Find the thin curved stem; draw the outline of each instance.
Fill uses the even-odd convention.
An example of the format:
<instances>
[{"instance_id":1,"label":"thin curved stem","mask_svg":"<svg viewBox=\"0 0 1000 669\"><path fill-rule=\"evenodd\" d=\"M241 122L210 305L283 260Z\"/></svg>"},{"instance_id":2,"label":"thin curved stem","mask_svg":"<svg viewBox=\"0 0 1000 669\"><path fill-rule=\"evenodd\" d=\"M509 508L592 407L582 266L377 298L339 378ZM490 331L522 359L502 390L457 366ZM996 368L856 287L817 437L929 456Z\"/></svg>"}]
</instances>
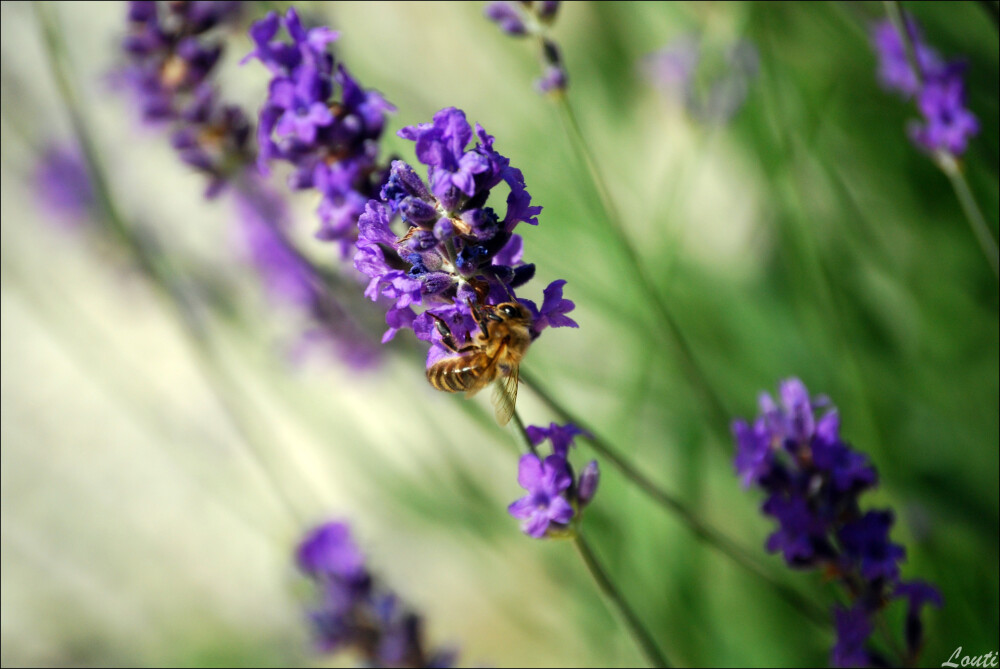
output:
<instances>
[{"instance_id":1,"label":"thin curved stem","mask_svg":"<svg viewBox=\"0 0 1000 669\"><path fill-rule=\"evenodd\" d=\"M612 603L617 611L621 615L651 667L668 667L672 666L665 657L636 613L610 578L590 546L582 534L578 533L573 538L574 545L597 584L605 595Z\"/></svg>"},{"instance_id":2,"label":"thin curved stem","mask_svg":"<svg viewBox=\"0 0 1000 669\"><path fill-rule=\"evenodd\" d=\"M592 448L656 503L678 517L694 534L699 540L716 549L740 566L753 573L773 587L781 598L812 621L824 627L830 623L826 612L770 573L743 548L706 523L681 500L650 479L626 459L609 443L603 439L586 422L568 411L527 372L522 368L520 377L562 421L571 423L590 433L589 442Z\"/></svg>"},{"instance_id":3,"label":"thin curved stem","mask_svg":"<svg viewBox=\"0 0 1000 669\"><path fill-rule=\"evenodd\" d=\"M940 152L936 156L936 162L949 179L958 200L973 233L995 276L1000 277L1000 250L990 231L983 214L977 203L966 178L957 160L950 153Z\"/></svg>"},{"instance_id":4,"label":"thin curved stem","mask_svg":"<svg viewBox=\"0 0 1000 669\"><path fill-rule=\"evenodd\" d=\"M580 127L566 94L562 93L553 96L556 100L572 146L588 172L605 214L604 218L634 269L644 296L653 305L655 314L662 327L657 329L663 336L664 341L675 350L685 375L700 395L708 409L713 427L725 443L728 438L729 413L695 356L688 341L669 308L657 290L653 281L621 222L621 218Z\"/></svg>"}]
</instances>

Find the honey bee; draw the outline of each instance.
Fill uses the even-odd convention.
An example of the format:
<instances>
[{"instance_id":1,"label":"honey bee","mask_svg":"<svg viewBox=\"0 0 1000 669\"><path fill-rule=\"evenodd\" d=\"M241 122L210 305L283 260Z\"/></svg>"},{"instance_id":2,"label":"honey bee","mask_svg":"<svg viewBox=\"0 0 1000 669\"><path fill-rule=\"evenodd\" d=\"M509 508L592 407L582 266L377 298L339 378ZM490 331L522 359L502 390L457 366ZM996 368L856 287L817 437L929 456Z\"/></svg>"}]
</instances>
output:
<instances>
[{"instance_id":1,"label":"honey bee","mask_svg":"<svg viewBox=\"0 0 1000 669\"><path fill-rule=\"evenodd\" d=\"M518 386L519 366L532 340L530 328L533 320L529 311L518 302L507 302L496 305L473 306L472 311L480 330L473 340L459 348L446 322L438 316L434 316L443 345L453 352L455 356L442 359L432 364L425 372L432 387L447 392L463 392L470 397L491 383L495 383L492 399L496 419L500 425L506 425L514 412Z\"/></svg>"}]
</instances>

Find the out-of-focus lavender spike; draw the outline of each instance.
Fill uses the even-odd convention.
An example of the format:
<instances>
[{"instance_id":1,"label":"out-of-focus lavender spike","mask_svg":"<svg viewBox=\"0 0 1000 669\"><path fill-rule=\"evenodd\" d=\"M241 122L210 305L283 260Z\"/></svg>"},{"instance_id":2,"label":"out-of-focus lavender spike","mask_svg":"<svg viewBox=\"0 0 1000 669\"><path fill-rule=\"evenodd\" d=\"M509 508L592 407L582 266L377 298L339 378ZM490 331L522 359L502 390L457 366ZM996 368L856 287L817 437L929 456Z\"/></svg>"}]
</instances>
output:
<instances>
[{"instance_id":1,"label":"out-of-focus lavender spike","mask_svg":"<svg viewBox=\"0 0 1000 669\"><path fill-rule=\"evenodd\" d=\"M759 58L756 47L747 40L739 40L725 52L724 69L714 77L699 83L699 68L702 63L702 53L703 47L699 38L687 34L675 39L672 43L645 57L640 63L640 71L650 84L661 91L666 98L685 110L691 117L704 123L726 123L736 115L746 100L751 84L758 72Z\"/></svg>"},{"instance_id":2,"label":"out-of-focus lavender spike","mask_svg":"<svg viewBox=\"0 0 1000 669\"><path fill-rule=\"evenodd\" d=\"M871 27L871 41L878 57L878 77L884 87L899 94L905 99L915 98L922 119L911 122L908 129L911 140L921 148L931 153L942 151L958 157L967 149L969 140L979 132L979 121L966 106L964 75L965 65L962 61L945 62L934 49L924 42L919 25L912 16L907 15L903 18L918 72L913 70L902 35L889 20L878 22Z\"/></svg>"},{"instance_id":3,"label":"out-of-focus lavender spike","mask_svg":"<svg viewBox=\"0 0 1000 669\"><path fill-rule=\"evenodd\" d=\"M422 617L404 606L396 595L384 587L367 569L364 558L354 541L348 523L340 521L326 523L309 531L297 547L296 556L299 568L316 585L315 604L308 614L317 648L322 654L352 650L359 655L364 666L422 668L454 666L455 654L450 650L428 650L424 639Z\"/></svg>"},{"instance_id":4,"label":"out-of-focus lavender spike","mask_svg":"<svg viewBox=\"0 0 1000 669\"><path fill-rule=\"evenodd\" d=\"M901 583L899 564L905 557L905 550L888 537L895 518L891 510L861 510L858 497L878 484L878 474L867 457L851 448L840 436L840 421L836 408L811 398L803 382L794 378L782 382L778 402L765 393L760 398L761 413L752 424L742 420L733 421L733 431L736 441L735 468L745 486L756 485L768 494L761 510L779 524L765 544L769 552L781 552L790 567L819 569L837 578L844 585L852 605L834 610L838 638L830 656L833 666L867 666L878 659L865 645L874 628L874 619L891 599L909 599L910 605L906 632L909 657L898 659L910 665L919 649L922 627L918 616L923 603L942 604L938 590L921 582ZM815 417L818 406L827 407L822 416Z\"/></svg>"},{"instance_id":5,"label":"out-of-focus lavender spike","mask_svg":"<svg viewBox=\"0 0 1000 669\"><path fill-rule=\"evenodd\" d=\"M297 251L288 237L290 218L284 200L256 175L246 173L234 190L237 219L250 260L263 280L264 286L274 302L293 306L311 322L295 349L296 357L303 355L309 349L330 349L339 359L355 369L366 369L378 364L381 358L379 348L344 311L331 294L317 268Z\"/></svg>"},{"instance_id":6,"label":"out-of-focus lavender spike","mask_svg":"<svg viewBox=\"0 0 1000 669\"><path fill-rule=\"evenodd\" d=\"M146 123L171 126L171 142L185 163L210 177L206 195L212 197L220 192L225 183L252 158L252 149L249 144L250 124L240 109L219 102L213 77L223 50L222 40L214 32L217 28L236 24L241 15L243 2L130 2L128 12L128 33L121 44L129 62L118 78L132 91Z\"/></svg>"}]
</instances>

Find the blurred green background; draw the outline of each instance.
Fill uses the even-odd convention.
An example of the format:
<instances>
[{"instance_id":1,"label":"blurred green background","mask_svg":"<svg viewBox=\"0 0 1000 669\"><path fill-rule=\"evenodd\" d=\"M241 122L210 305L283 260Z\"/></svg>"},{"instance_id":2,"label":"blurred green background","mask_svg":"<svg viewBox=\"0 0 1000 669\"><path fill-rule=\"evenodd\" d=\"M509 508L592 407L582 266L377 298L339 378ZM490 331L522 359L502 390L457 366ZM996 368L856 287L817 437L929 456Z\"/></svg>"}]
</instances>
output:
<instances>
[{"instance_id":1,"label":"blurred green background","mask_svg":"<svg viewBox=\"0 0 1000 669\"><path fill-rule=\"evenodd\" d=\"M300 609L306 591L294 573L290 550L306 525L330 518L349 518L374 570L426 616L431 640L460 647L462 665L626 666L643 660L567 543L526 539L504 509L518 496L514 434L493 424L486 396L467 402L432 390L402 341L393 342L380 369L360 374L321 354L292 362L289 352L305 325L296 313L267 302L241 250L228 200L203 201L203 181L178 163L163 133L142 127L128 101L110 82L124 25L124 5L56 2L81 101L115 197L127 217L151 228L185 282L199 286L219 367L236 383L223 405L170 305L148 285L124 252L93 230L59 228L43 215L29 181L42 145L72 138L29 4L2 3L2 416L2 664L223 665L314 663ZM758 392L793 374L840 407L845 437L877 464L883 485L866 502L897 511L893 538L908 548L903 578L923 578L941 586L947 605L926 615L925 665L939 666L958 646L975 655L998 649L998 287L944 175L906 139L905 125L916 111L879 87L866 30L884 12L880 3L622 3L566 3L553 29L570 73L570 98L633 239L731 415L753 417ZM554 105L531 89L539 68L534 46L508 38L483 18L481 3L347 3L298 5L306 16L342 31L336 51L364 85L378 89L397 106L383 151L412 159L412 145L392 133L454 105L495 135L497 148L522 170L535 203L545 206L539 227L521 231L539 275L524 294L537 300L548 281L564 277L580 330L551 330L534 345L523 367L645 472L758 557L772 573L826 608L839 594L816 573L795 573L762 547L771 525L758 512L761 496L740 487L730 464L731 442L720 440L672 351L661 346L651 308L608 230L593 185L574 156ZM674 663L742 666L826 664L833 633L804 620L764 583L694 539L690 531L604 464L600 492L585 521L592 543ZM983 126L965 157L966 172L995 238L998 215L998 36L982 3L907 3L942 56L968 59L969 105ZM699 122L643 80L638 61L674 39L701 36L704 86L724 68L724 51L741 38L757 46L761 63L744 105L729 124ZM235 63L251 46L244 34L233 34L222 69L223 94L253 111L263 98L266 71ZM312 257L348 273L333 249L314 240L313 198L294 196L297 236ZM518 405L528 424L556 419L527 387ZM288 516L274 485L293 501L299 519Z\"/></svg>"}]
</instances>

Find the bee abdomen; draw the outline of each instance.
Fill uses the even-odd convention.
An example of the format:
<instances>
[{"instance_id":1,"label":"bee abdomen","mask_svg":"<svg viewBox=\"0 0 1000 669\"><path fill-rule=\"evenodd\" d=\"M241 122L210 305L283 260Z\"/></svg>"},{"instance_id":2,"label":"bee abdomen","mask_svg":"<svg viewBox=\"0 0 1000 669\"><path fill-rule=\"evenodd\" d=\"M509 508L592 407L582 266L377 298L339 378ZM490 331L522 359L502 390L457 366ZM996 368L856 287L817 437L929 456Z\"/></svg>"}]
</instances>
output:
<instances>
[{"instance_id":1,"label":"bee abdomen","mask_svg":"<svg viewBox=\"0 0 1000 669\"><path fill-rule=\"evenodd\" d=\"M478 377L473 370L463 361L442 360L432 365L426 372L428 380L432 386L439 390L447 392L459 392L469 390L476 384Z\"/></svg>"}]
</instances>

